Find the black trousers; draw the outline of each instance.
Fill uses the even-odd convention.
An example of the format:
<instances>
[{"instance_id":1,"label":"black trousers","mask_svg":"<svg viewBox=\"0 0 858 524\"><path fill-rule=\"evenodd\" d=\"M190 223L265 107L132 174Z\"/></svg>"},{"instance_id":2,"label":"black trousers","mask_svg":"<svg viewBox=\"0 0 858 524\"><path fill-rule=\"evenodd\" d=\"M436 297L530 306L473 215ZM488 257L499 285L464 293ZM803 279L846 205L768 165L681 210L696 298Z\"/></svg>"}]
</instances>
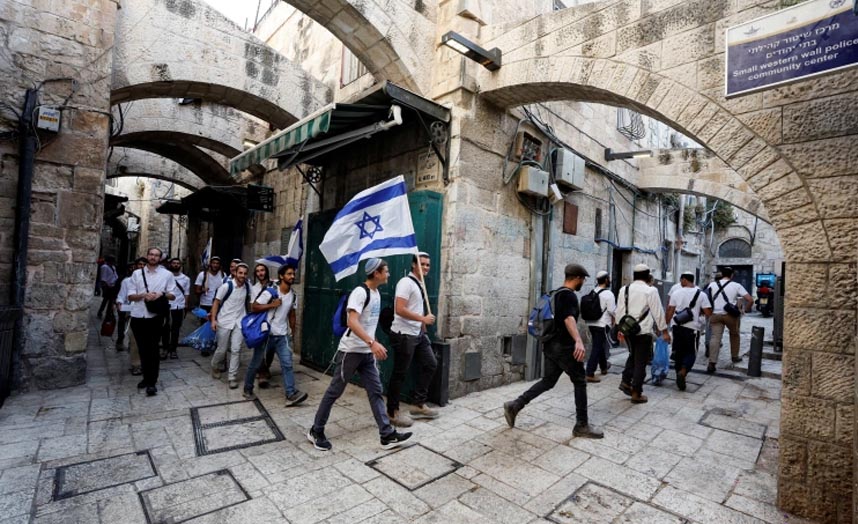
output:
<instances>
[{"instance_id":1,"label":"black trousers","mask_svg":"<svg viewBox=\"0 0 858 524\"><path fill-rule=\"evenodd\" d=\"M109 310L114 306L118 292L118 286L109 286L105 284L101 288L102 293L101 294L103 298L98 311L98 315L101 315L106 309Z\"/></svg>"},{"instance_id":2,"label":"black trousers","mask_svg":"<svg viewBox=\"0 0 858 524\"><path fill-rule=\"evenodd\" d=\"M673 326L673 347L675 354L675 361L677 370L684 368L687 370L691 370L695 362L699 339L699 333L692 329L680 326Z\"/></svg>"},{"instance_id":3,"label":"black trousers","mask_svg":"<svg viewBox=\"0 0 858 524\"><path fill-rule=\"evenodd\" d=\"M428 390L437 368L437 362L429 338L425 333L415 336L391 332L390 337L394 362L394 367L388 388L387 405L388 414L392 416L399 408L401 389L407 377L408 371L412 361L416 358L418 369L412 400L413 405L422 405L427 401Z\"/></svg>"},{"instance_id":4,"label":"black trousers","mask_svg":"<svg viewBox=\"0 0 858 524\"><path fill-rule=\"evenodd\" d=\"M143 382L148 386L155 386L158 380L160 360L158 348L158 341L164 321L164 316L157 316L153 318L131 318L131 329L135 338L138 347L143 375Z\"/></svg>"},{"instance_id":5,"label":"black trousers","mask_svg":"<svg viewBox=\"0 0 858 524\"><path fill-rule=\"evenodd\" d=\"M171 352L175 352L178 346L179 335L184 319L184 309L173 309L165 319L161 334L161 344L165 351Z\"/></svg>"},{"instance_id":6,"label":"black trousers","mask_svg":"<svg viewBox=\"0 0 858 524\"><path fill-rule=\"evenodd\" d=\"M622 381L627 384L631 385L633 391L641 394L643 385L646 375L646 367L652 357L652 350L653 340L651 335L637 335L626 339L626 343L629 349L629 353L622 376Z\"/></svg>"},{"instance_id":7,"label":"black trousers","mask_svg":"<svg viewBox=\"0 0 858 524\"><path fill-rule=\"evenodd\" d=\"M542 379L518 397L515 402L521 408L543 393L552 389L564 372L569 376L574 388L574 392L577 422L583 424L588 423L587 406L587 395L584 363L576 360L573 355L574 347L553 347L549 345L544 351L544 367Z\"/></svg>"},{"instance_id":8,"label":"black trousers","mask_svg":"<svg viewBox=\"0 0 858 524\"><path fill-rule=\"evenodd\" d=\"M605 373L607 370L607 362L609 345L607 332L605 327L593 326L589 326L589 330L591 335L592 344L591 353L586 366L586 374L592 377L595 373L597 366Z\"/></svg>"}]
</instances>

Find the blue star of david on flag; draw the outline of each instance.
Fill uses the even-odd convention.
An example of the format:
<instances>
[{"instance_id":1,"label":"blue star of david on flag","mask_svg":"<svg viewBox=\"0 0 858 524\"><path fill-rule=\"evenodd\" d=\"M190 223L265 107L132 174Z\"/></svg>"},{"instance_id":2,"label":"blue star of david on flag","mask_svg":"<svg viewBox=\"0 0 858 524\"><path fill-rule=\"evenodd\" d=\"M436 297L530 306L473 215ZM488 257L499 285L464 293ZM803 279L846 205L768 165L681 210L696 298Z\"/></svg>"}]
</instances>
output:
<instances>
[{"instance_id":1,"label":"blue star of david on flag","mask_svg":"<svg viewBox=\"0 0 858 524\"><path fill-rule=\"evenodd\" d=\"M408 202L407 188L403 176L398 176L361 192L354 196L339 212L319 247L331 267L337 281L357 272L360 261L368 258L402 254L414 254L418 252L417 243Z\"/></svg>"},{"instance_id":2,"label":"blue star of david on flag","mask_svg":"<svg viewBox=\"0 0 858 524\"><path fill-rule=\"evenodd\" d=\"M384 230L381 224L381 216L379 215L373 217L364 211L363 218L354 224L360 229L360 235L359 239L367 238L374 239L375 234ZM368 230L367 226L372 223L372 231Z\"/></svg>"}]
</instances>

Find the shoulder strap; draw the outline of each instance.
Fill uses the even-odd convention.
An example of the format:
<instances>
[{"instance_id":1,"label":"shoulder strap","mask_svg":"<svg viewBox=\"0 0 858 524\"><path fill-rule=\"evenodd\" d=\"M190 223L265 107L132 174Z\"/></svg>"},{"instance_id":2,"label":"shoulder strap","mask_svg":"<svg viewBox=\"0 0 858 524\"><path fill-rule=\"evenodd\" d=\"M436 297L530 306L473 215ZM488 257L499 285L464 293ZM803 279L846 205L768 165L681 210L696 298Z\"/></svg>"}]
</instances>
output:
<instances>
[{"instance_id":1,"label":"shoulder strap","mask_svg":"<svg viewBox=\"0 0 858 524\"><path fill-rule=\"evenodd\" d=\"M625 311L628 316L630 313L628 303L629 297L629 293L630 285L625 286ZM641 314L637 319L638 322L640 322L650 313L650 309L648 305L647 305Z\"/></svg>"},{"instance_id":2,"label":"shoulder strap","mask_svg":"<svg viewBox=\"0 0 858 524\"><path fill-rule=\"evenodd\" d=\"M370 299L370 290L366 284L361 282L360 286L364 289L366 293L366 297L362 311L366 308L369 303Z\"/></svg>"},{"instance_id":3,"label":"shoulder strap","mask_svg":"<svg viewBox=\"0 0 858 524\"><path fill-rule=\"evenodd\" d=\"M182 293L182 295L184 295L186 294L184 288L179 284L178 280L174 278L176 286L177 286Z\"/></svg>"},{"instance_id":4,"label":"shoulder strap","mask_svg":"<svg viewBox=\"0 0 858 524\"><path fill-rule=\"evenodd\" d=\"M426 298L423 292L423 288L422 287L417 279L410 275L408 275L408 278L412 280L417 286L419 290L423 307L424 314L426 310L425 308Z\"/></svg>"},{"instance_id":5,"label":"shoulder strap","mask_svg":"<svg viewBox=\"0 0 858 524\"><path fill-rule=\"evenodd\" d=\"M601 293L607 290L607 288L603 288L596 292L596 296L598 297Z\"/></svg>"},{"instance_id":6,"label":"shoulder strap","mask_svg":"<svg viewBox=\"0 0 858 524\"><path fill-rule=\"evenodd\" d=\"M145 270L146 268L145 267L140 269L142 278L143 278L145 288L147 293L149 292L148 283L145 274Z\"/></svg>"},{"instance_id":7,"label":"shoulder strap","mask_svg":"<svg viewBox=\"0 0 858 524\"><path fill-rule=\"evenodd\" d=\"M262 293L269 289L270 286L262 286L259 292L255 298L254 298L253 302L255 302L258 300Z\"/></svg>"},{"instance_id":8,"label":"shoulder strap","mask_svg":"<svg viewBox=\"0 0 858 524\"><path fill-rule=\"evenodd\" d=\"M729 282L728 280L728 283L722 286L720 282L715 283L718 287L718 291L716 295L720 293L723 296L726 303L730 303L729 299L726 294L724 290Z\"/></svg>"},{"instance_id":9,"label":"shoulder strap","mask_svg":"<svg viewBox=\"0 0 858 524\"><path fill-rule=\"evenodd\" d=\"M691 302L688 307L690 308L694 308L697 302L699 296L701 292L702 291L698 288L696 291L692 301Z\"/></svg>"}]
</instances>

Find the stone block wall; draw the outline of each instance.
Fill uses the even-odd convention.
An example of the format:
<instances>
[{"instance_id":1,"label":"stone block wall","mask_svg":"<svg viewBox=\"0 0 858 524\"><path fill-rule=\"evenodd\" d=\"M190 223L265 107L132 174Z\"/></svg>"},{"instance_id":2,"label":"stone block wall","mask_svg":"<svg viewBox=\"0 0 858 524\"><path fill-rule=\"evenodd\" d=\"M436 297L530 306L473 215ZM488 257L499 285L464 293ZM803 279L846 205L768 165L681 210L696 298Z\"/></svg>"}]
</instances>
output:
<instances>
[{"instance_id":1,"label":"stone block wall","mask_svg":"<svg viewBox=\"0 0 858 524\"><path fill-rule=\"evenodd\" d=\"M57 136L40 135L40 148L36 155L32 202L24 325L26 335L22 354L16 356L16 375L21 387L53 388L82 383L85 379L85 356L88 310L92 296L102 218L104 175L107 151L109 96L109 76L114 23L118 6L116 0L70 0L62 2L42 2L10 0L0 4L0 53L9 59L0 61L1 90L0 132L16 128L16 119L9 107L21 111L26 88L40 84L39 103L62 108L62 128ZM3 140L0 144L3 182L17 180L17 143ZM10 263L13 256L9 235L4 233L0 253L3 288L11 280ZM15 195L4 188L4 230L11 233Z\"/></svg>"}]
</instances>

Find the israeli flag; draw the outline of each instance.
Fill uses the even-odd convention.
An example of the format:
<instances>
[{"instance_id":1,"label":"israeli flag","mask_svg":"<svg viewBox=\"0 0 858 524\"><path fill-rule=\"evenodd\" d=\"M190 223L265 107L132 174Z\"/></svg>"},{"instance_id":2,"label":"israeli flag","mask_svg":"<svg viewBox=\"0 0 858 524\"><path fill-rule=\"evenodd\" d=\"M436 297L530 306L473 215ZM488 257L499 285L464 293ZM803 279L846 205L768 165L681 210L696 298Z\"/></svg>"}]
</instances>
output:
<instances>
[{"instance_id":1,"label":"israeli flag","mask_svg":"<svg viewBox=\"0 0 858 524\"><path fill-rule=\"evenodd\" d=\"M206 246L204 249L202 254L200 258L201 266L201 271L206 271L208 267L211 255L212 249L212 238L210 237Z\"/></svg>"},{"instance_id":2,"label":"israeli flag","mask_svg":"<svg viewBox=\"0 0 858 524\"><path fill-rule=\"evenodd\" d=\"M404 177L401 175L356 194L338 214L319 247L334 272L337 281L355 273L361 260L369 258L400 254L418 253L418 250L407 197L407 190Z\"/></svg>"},{"instance_id":3,"label":"israeli flag","mask_svg":"<svg viewBox=\"0 0 858 524\"><path fill-rule=\"evenodd\" d=\"M293 228L288 245L286 256L286 262L292 264L297 268L303 254L304 248L302 236L303 236L303 220L299 219Z\"/></svg>"}]
</instances>

